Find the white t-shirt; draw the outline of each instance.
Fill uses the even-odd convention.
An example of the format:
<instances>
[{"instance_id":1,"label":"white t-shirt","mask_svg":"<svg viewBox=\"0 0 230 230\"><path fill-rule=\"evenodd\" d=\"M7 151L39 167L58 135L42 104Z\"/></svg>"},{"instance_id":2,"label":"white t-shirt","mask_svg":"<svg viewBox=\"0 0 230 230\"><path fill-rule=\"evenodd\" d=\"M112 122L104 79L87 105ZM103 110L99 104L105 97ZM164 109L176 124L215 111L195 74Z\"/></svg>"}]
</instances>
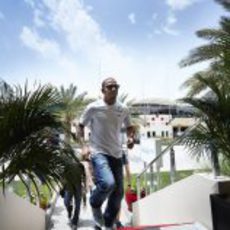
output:
<instances>
[{"instance_id":1,"label":"white t-shirt","mask_svg":"<svg viewBox=\"0 0 230 230\"><path fill-rule=\"evenodd\" d=\"M118 102L112 105L108 105L102 100L98 100L88 105L80 119L80 124L85 126L89 126L91 132L90 137L90 142L92 150L92 154L103 153L112 156L119 159L122 155L122 145L120 136L121 134L121 128L123 124L125 128L131 126L128 108L122 104Z\"/></svg>"}]
</instances>

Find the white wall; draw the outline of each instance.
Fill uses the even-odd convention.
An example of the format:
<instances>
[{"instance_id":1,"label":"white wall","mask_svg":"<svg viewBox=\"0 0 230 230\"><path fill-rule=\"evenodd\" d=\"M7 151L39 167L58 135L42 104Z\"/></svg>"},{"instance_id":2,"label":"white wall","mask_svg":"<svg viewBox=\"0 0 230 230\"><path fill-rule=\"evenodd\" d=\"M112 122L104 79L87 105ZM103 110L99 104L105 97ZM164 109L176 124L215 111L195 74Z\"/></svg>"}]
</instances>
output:
<instances>
[{"instance_id":1,"label":"white wall","mask_svg":"<svg viewBox=\"0 0 230 230\"><path fill-rule=\"evenodd\" d=\"M223 179L215 179L211 176L208 176L200 174L196 174L189 177L150 195L134 203L133 208L133 218L135 226L140 225L147 225L181 223L185 223L198 221L209 229L212 229L212 222L211 215L210 200L209 195L213 193L218 193L218 181L223 181ZM230 194L230 181L229 179L225 182L228 183L228 190Z\"/></svg>"},{"instance_id":2,"label":"white wall","mask_svg":"<svg viewBox=\"0 0 230 230\"><path fill-rule=\"evenodd\" d=\"M172 119L172 115L161 114L157 115L155 114L151 114L153 115L140 115L140 118L144 120L145 125L140 127L140 131L141 137L147 138L147 132L151 132L150 133L151 138L153 138L153 134L151 133L155 132L156 137L162 137L162 132L164 133L164 137L169 137L173 137L173 129L171 125L169 125L169 121ZM169 136L166 136L166 131L168 135Z\"/></svg>"},{"instance_id":3,"label":"white wall","mask_svg":"<svg viewBox=\"0 0 230 230\"><path fill-rule=\"evenodd\" d=\"M6 191L5 198L1 192L0 193L0 229L3 230L44 230L45 228L45 211L43 210L38 207L31 204L26 200L21 198L16 195Z\"/></svg>"}]
</instances>

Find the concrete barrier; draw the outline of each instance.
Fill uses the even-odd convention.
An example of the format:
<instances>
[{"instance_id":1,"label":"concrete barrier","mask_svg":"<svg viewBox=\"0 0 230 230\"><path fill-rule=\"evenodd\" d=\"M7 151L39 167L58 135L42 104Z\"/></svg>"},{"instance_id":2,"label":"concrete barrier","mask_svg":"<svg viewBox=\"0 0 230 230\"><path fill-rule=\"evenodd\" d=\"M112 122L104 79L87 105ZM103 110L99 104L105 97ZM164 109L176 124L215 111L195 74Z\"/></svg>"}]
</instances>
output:
<instances>
[{"instance_id":1,"label":"concrete barrier","mask_svg":"<svg viewBox=\"0 0 230 230\"><path fill-rule=\"evenodd\" d=\"M39 207L32 204L26 200L10 192L7 191L6 190L4 196L1 190L0 192L0 229L3 230L45 230L45 211L39 208Z\"/></svg>"}]
</instances>

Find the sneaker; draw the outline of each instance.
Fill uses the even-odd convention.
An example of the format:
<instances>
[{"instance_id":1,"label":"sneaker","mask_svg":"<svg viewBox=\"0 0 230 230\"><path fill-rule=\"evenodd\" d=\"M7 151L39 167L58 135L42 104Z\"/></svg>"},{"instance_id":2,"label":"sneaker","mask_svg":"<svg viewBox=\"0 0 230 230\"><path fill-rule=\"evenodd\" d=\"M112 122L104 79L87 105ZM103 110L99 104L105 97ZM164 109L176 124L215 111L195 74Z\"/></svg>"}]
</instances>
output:
<instances>
[{"instance_id":1,"label":"sneaker","mask_svg":"<svg viewBox=\"0 0 230 230\"><path fill-rule=\"evenodd\" d=\"M95 230L97 226L98 228L98 230L101 229L104 223L103 216L100 208L92 208L92 212L95 223Z\"/></svg>"}]
</instances>

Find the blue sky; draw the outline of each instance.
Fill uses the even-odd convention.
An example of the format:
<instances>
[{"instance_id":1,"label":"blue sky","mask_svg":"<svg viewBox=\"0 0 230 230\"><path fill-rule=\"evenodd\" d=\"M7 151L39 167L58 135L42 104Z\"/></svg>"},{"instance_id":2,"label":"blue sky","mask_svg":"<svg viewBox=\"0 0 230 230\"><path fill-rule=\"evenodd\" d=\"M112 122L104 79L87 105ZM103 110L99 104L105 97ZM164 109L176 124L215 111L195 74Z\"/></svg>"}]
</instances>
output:
<instances>
[{"instance_id":1,"label":"blue sky","mask_svg":"<svg viewBox=\"0 0 230 230\"><path fill-rule=\"evenodd\" d=\"M49 82L58 86L63 85L67 86L71 83L77 84L79 92L87 91L90 96L98 96L100 92L100 83L104 78L112 76L116 78L121 85L121 92L127 93L133 98L161 97L175 99L184 96L185 92L180 89L181 84L196 71L205 68L205 64L198 65L184 69L179 68L178 63L181 59L188 55L189 51L204 42L196 37L195 31L208 27L217 27L220 16L226 14L222 8L212 0L16 0L1 0L0 5L0 77L10 83L23 83L27 78L31 84L35 81L43 83Z\"/></svg>"}]
</instances>

